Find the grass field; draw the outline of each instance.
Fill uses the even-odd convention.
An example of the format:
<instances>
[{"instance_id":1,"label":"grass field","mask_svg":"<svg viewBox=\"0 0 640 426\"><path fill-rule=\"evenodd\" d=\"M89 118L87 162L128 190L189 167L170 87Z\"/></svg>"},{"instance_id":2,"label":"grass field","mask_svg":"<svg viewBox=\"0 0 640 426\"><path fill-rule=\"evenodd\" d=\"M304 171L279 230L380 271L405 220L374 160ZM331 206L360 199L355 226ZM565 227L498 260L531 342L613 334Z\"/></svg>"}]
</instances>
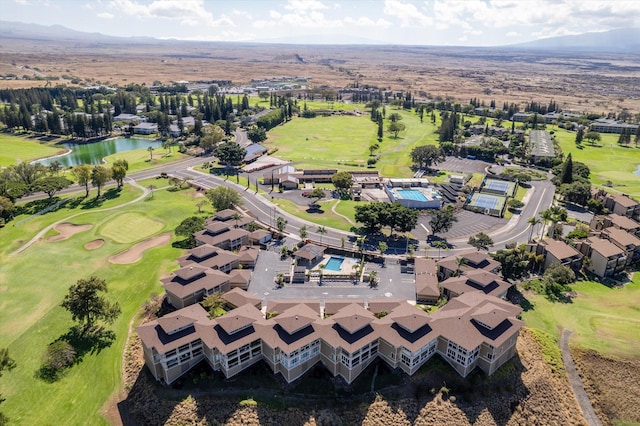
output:
<instances>
[{"instance_id":1,"label":"grass field","mask_svg":"<svg viewBox=\"0 0 640 426\"><path fill-rule=\"evenodd\" d=\"M577 283L570 286L579 295L569 303L551 303L545 297L527 293L526 296L533 305L533 309L522 313L522 317L528 326L559 338L561 327L573 330L572 343L586 349L592 349L606 356L638 358L638 349L640 345L640 290L640 273L636 272L633 281L622 288L610 288L600 283L587 281Z\"/></svg>"},{"instance_id":2,"label":"grass field","mask_svg":"<svg viewBox=\"0 0 640 426\"><path fill-rule=\"evenodd\" d=\"M113 217L98 231L101 235L118 243L131 243L136 242L155 234L162 230L164 226L163 222L158 221L148 217L141 211L130 211Z\"/></svg>"},{"instance_id":3,"label":"grass field","mask_svg":"<svg viewBox=\"0 0 640 426\"><path fill-rule=\"evenodd\" d=\"M609 180L614 184L613 190L631 195L640 198L640 176L633 173L640 164L640 148L637 148L632 144L627 147L623 147L617 144L618 135L612 134L601 134L602 139L596 146L592 146L584 140L580 149L575 144L576 133L561 129L556 129L554 135L565 156L571 153L573 160L582 162L590 166L592 183L601 187Z\"/></svg>"},{"instance_id":4,"label":"grass field","mask_svg":"<svg viewBox=\"0 0 640 426\"><path fill-rule=\"evenodd\" d=\"M435 131L437 127L428 120L421 124L418 116L414 113L402 110L388 109L387 114L398 113L403 117L402 122L406 127L405 131L400 133L397 139L385 131L383 141L379 143L377 139L377 127L370 119L368 113L359 117L351 116L318 117L311 119L297 118L268 132L267 147L278 147L277 157L296 162L296 168L334 168L340 170L352 170L356 168L365 168L370 155L369 146L377 142L381 148L373 153L381 156L375 168L384 176L407 177L412 176L410 152L415 146L427 144L437 144L438 137ZM352 104L353 107L364 111L364 105ZM385 120L385 129L388 124Z\"/></svg>"},{"instance_id":5,"label":"grass field","mask_svg":"<svg viewBox=\"0 0 640 426\"><path fill-rule=\"evenodd\" d=\"M150 250L144 254L142 261L129 265L112 265L106 259L132 245L119 243L103 236L101 231L107 224L140 217L151 223L161 225L157 232L171 232L184 218L197 213L195 192L190 189L176 192L157 190L152 198L148 197L121 210L99 212L82 203L23 222L15 227L10 225L0 230L0 330L0 339L17 363L18 367L2 376L2 394L7 400L2 405L2 412L11 419L12 424L24 425L41 424L66 424L71 425L106 424L98 412L113 393L118 391L121 381L121 357L130 322L136 312L151 294L163 292L158 279L173 268L181 251L168 245ZM117 337L110 346L100 351L86 353L81 362L69 369L66 375L55 383L46 383L34 377L47 345L68 331L73 324L69 313L58 306L69 286L92 274L105 278L109 288L108 299L120 302L122 314L111 328ZM93 228L58 242L40 241L20 254L9 257L9 253L45 226L79 212L86 213L68 221L75 224L92 223ZM137 189L126 185L119 196L106 201L99 207L115 206L135 198L142 193ZM84 244L98 238L104 238L105 244L97 250L85 250ZM153 180L154 185L162 188L163 183ZM153 231L147 225L145 235ZM25 218L18 216L14 224ZM140 183L147 186L150 181Z\"/></svg>"},{"instance_id":6,"label":"grass field","mask_svg":"<svg viewBox=\"0 0 640 426\"><path fill-rule=\"evenodd\" d=\"M187 155L177 152L168 152L163 149L156 149L153 153L153 160L150 160L149 152L145 149L137 149L118 153L105 157L106 165L112 165L117 159L124 159L128 162L129 166L128 172L130 173L155 166L164 164L179 160L188 157Z\"/></svg>"},{"instance_id":7,"label":"grass field","mask_svg":"<svg viewBox=\"0 0 640 426\"><path fill-rule=\"evenodd\" d=\"M293 215L297 217L314 223L320 226L326 226L347 231L353 226L344 219L331 211L332 206L339 200L334 200L320 201L319 203L324 213L307 213L308 205L299 206L288 200L280 199L277 200L273 200L275 205ZM315 227L310 227L309 230L315 232Z\"/></svg>"},{"instance_id":8,"label":"grass field","mask_svg":"<svg viewBox=\"0 0 640 426\"><path fill-rule=\"evenodd\" d=\"M41 142L37 139L33 139L5 134L0 134L0 166L7 166L15 164L19 162L27 162L46 157L64 153L67 149L53 146L50 144Z\"/></svg>"}]
</instances>

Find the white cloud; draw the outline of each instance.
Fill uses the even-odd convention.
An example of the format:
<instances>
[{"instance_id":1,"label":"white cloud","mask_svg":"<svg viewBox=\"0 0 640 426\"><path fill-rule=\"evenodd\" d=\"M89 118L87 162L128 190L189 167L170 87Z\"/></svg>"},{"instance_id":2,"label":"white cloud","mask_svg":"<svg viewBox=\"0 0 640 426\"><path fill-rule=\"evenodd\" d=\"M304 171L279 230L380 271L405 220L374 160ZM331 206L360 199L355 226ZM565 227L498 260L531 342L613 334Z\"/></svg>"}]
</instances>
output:
<instances>
[{"instance_id":1,"label":"white cloud","mask_svg":"<svg viewBox=\"0 0 640 426\"><path fill-rule=\"evenodd\" d=\"M14 2L20 5L28 5L30 4L28 0L14 0Z\"/></svg>"},{"instance_id":2,"label":"white cloud","mask_svg":"<svg viewBox=\"0 0 640 426\"><path fill-rule=\"evenodd\" d=\"M345 17L343 21L347 25L352 25L362 27L391 28L392 23L381 18L374 21L371 18L364 16L361 17L355 18L349 17Z\"/></svg>"},{"instance_id":3,"label":"white cloud","mask_svg":"<svg viewBox=\"0 0 640 426\"><path fill-rule=\"evenodd\" d=\"M385 0L383 12L387 15L398 19L402 27L419 26L424 26L432 24L432 18L418 10L418 8L413 4L404 2L397 0Z\"/></svg>"},{"instance_id":4,"label":"white cloud","mask_svg":"<svg viewBox=\"0 0 640 426\"><path fill-rule=\"evenodd\" d=\"M96 15L100 18L107 19L113 19L114 17L115 16L111 13L107 12L101 12Z\"/></svg>"},{"instance_id":5,"label":"white cloud","mask_svg":"<svg viewBox=\"0 0 640 426\"><path fill-rule=\"evenodd\" d=\"M248 20L253 20L253 16L248 12L243 10L234 9L230 12L234 15Z\"/></svg>"},{"instance_id":6,"label":"white cloud","mask_svg":"<svg viewBox=\"0 0 640 426\"><path fill-rule=\"evenodd\" d=\"M295 12L303 12L316 10L327 9L327 6L321 2L317 0L289 0L287 4L284 7L285 9L294 11Z\"/></svg>"},{"instance_id":7,"label":"white cloud","mask_svg":"<svg viewBox=\"0 0 640 426\"><path fill-rule=\"evenodd\" d=\"M218 27L223 25L234 26L233 21L228 17L222 14L217 20L204 6L205 4L203 0L154 0L149 3L142 3L137 0L112 0L110 3L110 8L119 10L129 15L135 16L140 19L163 19L176 20L186 25L192 26L193 22L213 27Z\"/></svg>"}]
</instances>

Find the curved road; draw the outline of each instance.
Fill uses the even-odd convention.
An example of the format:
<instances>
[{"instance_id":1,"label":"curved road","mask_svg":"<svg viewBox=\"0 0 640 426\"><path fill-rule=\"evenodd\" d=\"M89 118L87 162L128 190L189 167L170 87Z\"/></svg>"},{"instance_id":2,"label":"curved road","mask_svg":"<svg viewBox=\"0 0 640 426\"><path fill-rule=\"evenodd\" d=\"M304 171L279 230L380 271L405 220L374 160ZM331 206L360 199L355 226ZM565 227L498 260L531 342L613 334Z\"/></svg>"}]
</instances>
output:
<instances>
[{"instance_id":1,"label":"curved road","mask_svg":"<svg viewBox=\"0 0 640 426\"><path fill-rule=\"evenodd\" d=\"M242 208L249 211L261 222L274 227L277 216L281 216L288 221L285 231L293 238L298 238L300 227L307 226L309 238L313 240L325 242L337 246L341 246L343 237L347 242L354 241L356 237L354 233L326 227L327 234L321 235L316 232L318 225L292 215L274 206L268 199L254 191L229 180L195 170L192 168L208 161L213 157L194 157L132 173L128 177L132 180L142 180L156 177L162 172L182 178L188 177L201 187L207 189L222 185L231 187L239 191L244 201ZM519 215L514 215L506 225L496 230L488 233L494 241L493 250L503 249L508 243L528 241L531 230L530 226L527 222L528 218L536 216L539 212L551 206L554 194L554 185L548 181L531 182L531 188L525 198L526 204ZM447 256L461 252L470 248L466 237L448 240L455 247L442 254ZM427 255L431 257L437 257L439 253L438 249L416 250L416 255ZM247 144L246 132L239 129L236 133L236 139L242 143ZM77 187L72 187L60 192L62 194L79 191ZM44 197L40 194L23 198L27 200ZM540 224L534 230L534 236L539 232ZM371 246L367 249L376 251L377 247Z\"/></svg>"}]
</instances>

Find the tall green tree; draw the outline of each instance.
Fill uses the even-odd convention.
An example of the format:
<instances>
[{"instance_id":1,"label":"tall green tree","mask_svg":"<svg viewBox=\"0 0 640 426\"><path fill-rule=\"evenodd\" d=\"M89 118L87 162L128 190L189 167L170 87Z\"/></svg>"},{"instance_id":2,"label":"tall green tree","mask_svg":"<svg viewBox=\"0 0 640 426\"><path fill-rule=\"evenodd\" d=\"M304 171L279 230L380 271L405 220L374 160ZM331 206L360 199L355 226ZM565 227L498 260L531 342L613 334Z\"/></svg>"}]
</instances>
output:
<instances>
[{"instance_id":1,"label":"tall green tree","mask_svg":"<svg viewBox=\"0 0 640 426\"><path fill-rule=\"evenodd\" d=\"M246 154L246 150L236 143L231 141L229 141L221 144L216 147L214 151L214 155L218 158L220 162L225 164L228 166L237 166L241 164Z\"/></svg>"},{"instance_id":2,"label":"tall green tree","mask_svg":"<svg viewBox=\"0 0 640 426\"><path fill-rule=\"evenodd\" d=\"M83 325L85 330L91 329L96 322L101 320L109 324L113 323L121 313L120 305L117 302L113 303L109 302L105 297L99 294L107 292L107 286L106 281L95 276L92 276L88 279L79 279L76 284L70 287L68 293L64 298L61 304L62 307L70 312L73 320L78 322Z\"/></svg>"},{"instance_id":3,"label":"tall green tree","mask_svg":"<svg viewBox=\"0 0 640 426\"><path fill-rule=\"evenodd\" d=\"M263 141L267 139L267 136L266 131L264 128L257 126L253 125L247 132L247 135L248 139L252 141L254 143L258 143Z\"/></svg>"},{"instance_id":4,"label":"tall green tree","mask_svg":"<svg viewBox=\"0 0 640 426\"><path fill-rule=\"evenodd\" d=\"M578 146L580 146L584 137L584 131L582 126L580 126L576 134L575 143Z\"/></svg>"},{"instance_id":5,"label":"tall green tree","mask_svg":"<svg viewBox=\"0 0 640 426\"><path fill-rule=\"evenodd\" d=\"M480 232L474 236L470 236L468 240L468 244L472 246L478 250L478 251L483 250L488 251L489 248L493 246L493 241L490 236L483 232Z\"/></svg>"},{"instance_id":6,"label":"tall green tree","mask_svg":"<svg viewBox=\"0 0 640 426\"><path fill-rule=\"evenodd\" d=\"M431 216L431 220L429 222L431 229L432 233L436 235L443 232L447 232L459 219L455 216L455 211L454 206L448 205L441 209L436 209L429 212Z\"/></svg>"},{"instance_id":7,"label":"tall green tree","mask_svg":"<svg viewBox=\"0 0 640 426\"><path fill-rule=\"evenodd\" d=\"M114 180L116 180L118 188L121 188L123 185L123 181L126 176L129 166L127 160L123 159L115 160L111 170L112 170L112 176Z\"/></svg>"},{"instance_id":8,"label":"tall green tree","mask_svg":"<svg viewBox=\"0 0 640 426\"><path fill-rule=\"evenodd\" d=\"M419 146L412 149L411 154L412 161L416 164L421 168L430 168L433 164L437 165L441 161L444 159L444 155L441 149L434 145L422 145L424 146Z\"/></svg>"},{"instance_id":9,"label":"tall green tree","mask_svg":"<svg viewBox=\"0 0 640 426\"><path fill-rule=\"evenodd\" d=\"M303 226L299 228L299 234L302 241L306 240L308 236L308 231L306 225L303 225Z\"/></svg>"},{"instance_id":10,"label":"tall green tree","mask_svg":"<svg viewBox=\"0 0 640 426\"><path fill-rule=\"evenodd\" d=\"M101 194L101 188L112 178L112 174L111 169L99 165L93 167L91 175L91 180L92 186L97 187L98 191L96 198L99 198Z\"/></svg>"},{"instance_id":11,"label":"tall green tree","mask_svg":"<svg viewBox=\"0 0 640 426\"><path fill-rule=\"evenodd\" d=\"M586 139L590 142L591 145L595 145L595 142L599 142L601 140L601 136L600 133L593 131L589 131L591 132L586 133L584 137Z\"/></svg>"},{"instance_id":12,"label":"tall green tree","mask_svg":"<svg viewBox=\"0 0 640 426\"><path fill-rule=\"evenodd\" d=\"M32 186L33 191L41 191L48 195L49 199L52 199L55 194L60 191L71 186L72 182L64 177L54 176L48 176L37 180Z\"/></svg>"},{"instance_id":13,"label":"tall green tree","mask_svg":"<svg viewBox=\"0 0 640 426\"><path fill-rule=\"evenodd\" d=\"M562 168L561 179L561 183L564 184L569 184L573 182L573 166L572 155L573 154L569 153L564 163Z\"/></svg>"},{"instance_id":14,"label":"tall green tree","mask_svg":"<svg viewBox=\"0 0 640 426\"><path fill-rule=\"evenodd\" d=\"M345 171L341 171L334 174L331 179L334 186L340 195L343 196L349 193L349 191L353 185L353 178L350 172Z\"/></svg>"},{"instance_id":15,"label":"tall green tree","mask_svg":"<svg viewBox=\"0 0 640 426\"><path fill-rule=\"evenodd\" d=\"M394 138L398 138L399 133L405 130L406 130L406 126L398 121L392 121L388 126L388 131L394 135Z\"/></svg>"},{"instance_id":16,"label":"tall green tree","mask_svg":"<svg viewBox=\"0 0 640 426\"><path fill-rule=\"evenodd\" d=\"M280 235L282 236L286 227L288 223L288 221L282 217L280 216L278 216L276 220L276 228L277 228Z\"/></svg>"},{"instance_id":17,"label":"tall green tree","mask_svg":"<svg viewBox=\"0 0 640 426\"><path fill-rule=\"evenodd\" d=\"M91 166L86 164L82 164L84 165L79 165L73 168L71 171L72 176L77 180L78 184L85 187L85 199L89 194L89 184L91 183L91 179L92 171Z\"/></svg>"},{"instance_id":18,"label":"tall green tree","mask_svg":"<svg viewBox=\"0 0 640 426\"><path fill-rule=\"evenodd\" d=\"M210 200L214 208L218 211L232 208L241 204L241 198L238 192L231 188L221 185L211 189L208 189L205 193L206 197Z\"/></svg>"},{"instance_id":19,"label":"tall green tree","mask_svg":"<svg viewBox=\"0 0 640 426\"><path fill-rule=\"evenodd\" d=\"M204 229L205 225L205 221L203 217L193 216L185 219L176 227L175 232L176 235L185 237L185 241L187 246L191 247L195 247L196 243L194 233L198 232Z\"/></svg>"}]
</instances>

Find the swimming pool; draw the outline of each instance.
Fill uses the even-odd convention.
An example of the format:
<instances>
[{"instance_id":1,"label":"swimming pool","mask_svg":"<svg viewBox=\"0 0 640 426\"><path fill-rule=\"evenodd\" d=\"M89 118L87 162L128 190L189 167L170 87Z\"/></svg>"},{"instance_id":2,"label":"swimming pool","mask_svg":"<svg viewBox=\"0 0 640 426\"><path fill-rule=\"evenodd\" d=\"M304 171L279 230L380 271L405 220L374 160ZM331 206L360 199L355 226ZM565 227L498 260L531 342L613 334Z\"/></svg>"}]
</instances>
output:
<instances>
[{"instance_id":1,"label":"swimming pool","mask_svg":"<svg viewBox=\"0 0 640 426\"><path fill-rule=\"evenodd\" d=\"M428 201L428 200L422 192L417 190L405 189L400 189L396 191L400 197L404 199L418 201Z\"/></svg>"},{"instance_id":2,"label":"swimming pool","mask_svg":"<svg viewBox=\"0 0 640 426\"><path fill-rule=\"evenodd\" d=\"M327 270L334 271L339 271L341 270L341 266L344 260L344 258L334 257L332 256L327 262L325 266L326 271Z\"/></svg>"}]
</instances>

